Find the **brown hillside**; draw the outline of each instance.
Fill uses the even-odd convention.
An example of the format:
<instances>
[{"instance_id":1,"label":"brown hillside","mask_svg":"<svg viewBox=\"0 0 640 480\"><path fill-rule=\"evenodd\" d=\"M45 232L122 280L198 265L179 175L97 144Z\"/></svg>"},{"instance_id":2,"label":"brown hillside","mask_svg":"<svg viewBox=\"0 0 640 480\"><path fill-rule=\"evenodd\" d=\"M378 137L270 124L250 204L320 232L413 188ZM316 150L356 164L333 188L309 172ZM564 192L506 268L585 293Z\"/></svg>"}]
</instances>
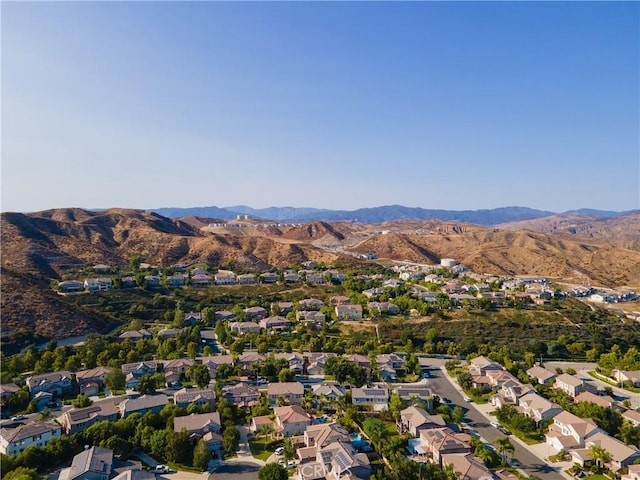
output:
<instances>
[{"instance_id":1,"label":"brown hillside","mask_svg":"<svg viewBox=\"0 0 640 480\"><path fill-rule=\"evenodd\" d=\"M640 212L635 211L630 213L612 218L605 218L588 215L572 214L551 216L532 220L514 222L498 225L497 228L511 230L521 230L525 229L535 231L549 233L565 233L578 236L593 238L613 240L640 240Z\"/></svg>"}]
</instances>

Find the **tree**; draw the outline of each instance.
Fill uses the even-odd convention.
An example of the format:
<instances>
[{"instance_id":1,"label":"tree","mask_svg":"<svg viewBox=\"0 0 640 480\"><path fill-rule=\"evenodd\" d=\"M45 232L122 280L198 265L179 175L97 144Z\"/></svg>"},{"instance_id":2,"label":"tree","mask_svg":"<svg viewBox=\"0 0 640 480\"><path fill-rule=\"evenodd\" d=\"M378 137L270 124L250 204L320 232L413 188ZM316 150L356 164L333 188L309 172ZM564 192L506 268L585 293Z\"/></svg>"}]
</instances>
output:
<instances>
[{"instance_id":1,"label":"tree","mask_svg":"<svg viewBox=\"0 0 640 480\"><path fill-rule=\"evenodd\" d=\"M367 418L363 423L362 427L364 432L369 438L379 451L380 449L380 445L382 441L387 435L386 427L384 423L380 420L376 418Z\"/></svg>"},{"instance_id":2,"label":"tree","mask_svg":"<svg viewBox=\"0 0 640 480\"><path fill-rule=\"evenodd\" d=\"M157 458L164 459L166 454L169 437L173 432L166 430L155 430L152 434L149 442L152 455Z\"/></svg>"},{"instance_id":3,"label":"tree","mask_svg":"<svg viewBox=\"0 0 640 480\"><path fill-rule=\"evenodd\" d=\"M258 472L258 476L259 480L288 480L288 475L287 470L283 467L276 463L269 463L260 468Z\"/></svg>"},{"instance_id":4,"label":"tree","mask_svg":"<svg viewBox=\"0 0 640 480\"><path fill-rule=\"evenodd\" d=\"M119 368L114 368L105 376L104 380L104 384L107 389L112 393L120 390L124 390L126 385L126 377L123 371Z\"/></svg>"},{"instance_id":5,"label":"tree","mask_svg":"<svg viewBox=\"0 0 640 480\"><path fill-rule=\"evenodd\" d=\"M72 406L77 408L81 408L88 407L93 403L91 399L86 395L85 394L81 394L76 397L76 399L72 401Z\"/></svg>"},{"instance_id":6,"label":"tree","mask_svg":"<svg viewBox=\"0 0 640 480\"><path fill-rule=\"evenodd\" d=\"M209 370L205 365L195 363L187 369L187 375L198 387L203 388L209 385L211 378Z\"/></svg>"},{"instance_id":7,"label":"tree","mask_svg":"<svg viewBox=\"0 0 640 480\"><path fill-rule=\"evenodd\" d=\"M297 455L296 449L290 436L284 439L283 446L283 456L285 461L287 461L295 459Z\"/></svg>"},{"instance_id":8,"label":"tree","mask_svg":"<svg viewBox=\"0 0 640 480\"><path fill-rule=\"evenodd\" d=\"M36 468L19 467L14 470L6 473L3 475L3 480L42 480L42 476L39 475ZM6 468L3 461L3 470L6 472Z\"/></svg>"},{"instance_id":9,"label":"tree","mask_svg":"<svg viewBox=\"0 0 640 480\"><path fill-rule=\"evenodd\" d=\"M587 451L587 456L595 461L598 466L602 467L611 460L611 455L605 449L598 445L594 444L590 445L588 453Z\"/></svg>"},{"instance_id":10,"label":"tree","mask_svg":"<svg viewBox=\"0 0 640 480\"><path fill-rule=\"evenodd\" d=\"M239 429L234 425L230 425L225 428L223 435L223 439L222 446L225 451L229 453L231 452L235 452L237 449L240 437Z\"/></svg>"},{"instance_id":11,"label":"tree","mask_svg":"<svg viewBox=\"0 0 640 480\"><path fill-rule=\"evenodd\" d=\"M136 390L142 395L149 394L154 394L156 390L156 382L155 378L151 375L147 374L140 377Z\"/></svg>"},{"instance_id":12,"label":"tree","mask_svg":"<svg viewBox=\"0 0 640 480\"><path fill-rule=\"evenodd\" d=\"M401 398L397 393L393 393L390 397L389 404L389 409L392 413L395 419L397 419L400 417L400 413L404 408L404 404Z\"/></svg>"},{"instance_id":13,"label":"tree","mask_svg":"<svg viewBox=\"0 0 640 480\"><path fill-rule=\"evenodd\" d=\"M200 439L196 445L194 450L193 459L193 466L205 471L208 469L209 462L211 459L211 453L207 443L204 439Z\"/></svg>"},{"instance_id":14,"label":"tree","mask_svg":"<svg viewBox=\"0 0 640 480\"><path fill-rule=\"evenodd\" d=\"M130 268L135 272L139 270L142 260L140 255L135 255L130 258L129 263Z\"/></svg>"},{"instance_id":15,"label":"tree","mask_svg":"<svg viewBox=\"0 0 640 480\"><path fill-rule=\"evenodd\" d=\"M191 447L189 435L184 427L181 432L171 432L167 439L167 443L165 451L165 456L168 461L187 464L191 459Z\"/></svg>"},{"instance_id":16,"label":"tree","mask_svg":"<svg viewBox=\"0 0 640 480\"><path fill-rule=\"evenodd\" d=\"M459 425L459 424L463 423L464 417L464 411L461 406L458 405L454 407L454 408L451 415L451 419L454 423Z\"/></svg>"},{"instance_id":17,"label":"tree","mask_svg":"<svg viewBox=\"0 0 640 480\"><path fill-rule=\"evenodd\" d=\"M295 381L295 372L289 368L288 367L280 370L278 374L278 380L280 383L291 382Z\"/></svg>"},{"instance_id":18,"label":"tree","mask_svg":"<svg viewBox=\"0 0 640 480\"><path fill-rule=\"evenodd\" d=\"M515 450L515 448L508 437L502 437L495 440L496 449L501 456L504 463L505 459L505 453L513 453Z\"/></svg>"}]
</instances>

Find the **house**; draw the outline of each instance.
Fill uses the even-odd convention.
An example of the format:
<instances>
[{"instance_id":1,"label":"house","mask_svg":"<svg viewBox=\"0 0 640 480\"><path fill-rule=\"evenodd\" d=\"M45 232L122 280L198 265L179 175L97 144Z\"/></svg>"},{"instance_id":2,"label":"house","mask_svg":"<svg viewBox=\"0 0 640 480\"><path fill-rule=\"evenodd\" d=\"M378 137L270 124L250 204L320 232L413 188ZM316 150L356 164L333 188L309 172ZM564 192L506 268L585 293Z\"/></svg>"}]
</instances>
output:
<instances>
[{"instance_id":1,"label":"house","mask_svg":"<svg viewBox=\"0 0 640 480\"><path fill-rule=\"evenodd\" d=\"M82 408L73 408L67 411L57 418L58 423L62 426L64 432L69 435L85 430L95 423L102 421L106 421L113 422L117 420L119 411L113 400L98 401L88 407Z\"/></svg>"},{"instance_id":2,"label":"house","mask_svg":"<svg viewBox=\"0 0 640 480\"><path fill-rule=\"evenodd\" d=\"M106 291L112 289L112 279L105 277L99 278L89 278L85 279L84 284L87 290L91 292L102 291Z\"/></svg>"},{"instance_id":3,"label":"house","mask_svg":"<svg viewBox=\"0 0 640 480\"><path fill-rule=\"evenodd\" d=\"M260 333L261 328L259 324L251 321L245 322L230 322L228 326L230 330L234 333L238 335L244 335L248 333Z\"/></svg>"},{"instance_id":4,"label":"house","mask_svg":"<svg viewBox=\"0 0 640 480\"><path fill-rule=\"evenodd\" d=\"M21 390L21 387L14 383L9 383L5 384L0 384L0 398L3 402L7 402L11 396Z\"/></svg>"},{"instance_id":5,"label":"house","mask_svg":"<svg viewBox=\"0 0 640 480\"><path fill-rule=\"evenodd\" d=\"M590 402L602 407L611 409L616 408L616 404L614 399L608 395L597 395L589 391L587 391L579 394L574 398L574 402Z\"/></svg>"},{"instance_id":6,"label":"house","mask_svg":"<svg viewBox=\"0 0 640 480\"><path fill-rule=\"evenodd\" d=\"M178 334L183 330L179 328L169 328L167 329L162 329L158 331L157 335L158 339L162 340L173 339L177 338Z\"/></svg>"},{"instance_id":7,"label":"house","mask_svg":"<svg viewBox=\"0 0 640 480\"><path fill-rule=\"evenodd\" d=\"M244 309L244 311L251 319L256 320L260 320L267 317L268 313L266 309L262 307L258 306L252 306L254 307L249 307Z\"/></svg>"},{"instance_id":8,"label":"house","mask_svg":"<svg viewBox=\"0 0 640 480\"><path fill-rule=\"evenodd\" d=\"M233 359L232 355L219 355L215 356L201 357L201 363L209 369L211 379L215 379L218 368L223 364L226 364L232 366L233 364Z\"/></svg>"},{"instance_id":9,"label":"house","mask_svg":"<svg viewBox=\"0 0 640 480\"><path fill-rule=\"evenodd\" d=\"M236 282L236 277L234 273L230 272L227 272L223 273L218 273L214 275L215 284L218 285L234 285Z\"/></svg>"},{"instance_id":10,"label":"house","mask_svg":"<svg viewBox=\"0 0 640 480\"><path fill-rule=\"evenodd\" d=\"M298 302L299 307L304 310L319 310L325 304L321 300L313 298L306 298L308 299L303 299Z\"/></svg>"},{"instance_id":11,"label":"house","mask_svg":"<svg viewBox=\"0 0 640 480\"><path fill-rule=\"evenodd\" d=\"M360 354L348 354L343 356L346 360L356 365L360 366L364 368L370 373L371 367L371 359L367 356Z\"/></svg>"},{"instance_id":12,"label":"house","mask_svg":"<svg viewBox=\"0 0 640 480\"><path fill-rule=\"evenodd\" d=\"M196 325L201 325L202 323L202 314L199 312L188 312L190 313L185 313L184 316L183 325L186 327Z\"/></svg>"},{"instance_id":13,"label":"house","mask_svg":"<svg viewBox=\"0 0 640 480\"><path fill-rule=\"evenodd\" d=\"M564 410L558 405L549 401L535 392L531 392L519 398L519 406L523 414L531 418L538 423L557 415Z\"/></svg>"},{"instance_id":14,"label":"house","mask_svg":"<svg viewBox=\"0 0 640 480\"><path fill-rule=\"evenodd\" d=\"M249 428L251 432L256 433L265 432L275 432L275 422L268 414L263 416L253 416Z\"/></svg>"},{"instance_id":15,"label":"house","mask_svg":"<svg viewBox=\"0 0 640 480\"><path fill-rule=\"evenodd\" d=\"M471 453L448 453L441 456L443 467L451 466L456 473L459 480L494 480L493 474L487 468L482 460Z\"/></svg>"},{"instance_id":16,"label":"house","mask_svg":"<svg viewBox=\"0 0 640 480\"><path fill-rule=\"evenodd\" d=\"M186 416L174 417L174 431L179 432L185 429L191 437L202 438L206 433L211 432L220 433L221 429L221 421L219 412L211 412L213 413L193 414Z\"/></svg>"},{"instance_id":17,"label":"house","mask_svg":"<svg viewBox=\"0 0 640 480\"><path fill-rule=\"evenodd\" d=\"M629 409L622 413L622 417L626 420L630 421L635 427L640 427L640 412L633 410Z\"/></svg>"},{"instance_id":18,"label":"house","mask_svg":"<svg viewBox=\"0 0 640 480\"><path fill-rule=\"evenodd\" d=\"M402 385L393 389L393 392L400 396L401 399L405 402L413 402L416 400L421 400L429 410L433 407L433 393L427 386L415 385Z\"/></svg>"},{"instance_id":19,"label":"house","mask_svg":"<svg viewBox=\"0 0 640 480\"><path fill-rule=\"evenodd\" d=\"M180 359L168 360L164 362L163 368L165 375L170 374L176 374L179 378L185 376L187 371L190 367L194 365L194 360L189 358L178 358Z\"/></svg>"},{"instance_id":20,"label":"house","mask_svg":"<svg viewBox=\"0 0 640 480\"><path fill-rule=\"evenodd\" d=\"M94 272L99 273L110 273L112 268L108 265L104 264L97 264L92 267L92 268Z\"/></svg>"},{"instance_id":21,"label":"house","mask_svg":"<svg viewBox=\"0 0 640 480\"><path fill-rule=\"evenodd\" d=\"M188 275L178 274L176 275L172 275L167 277L167 282L169 286L170 287L174 288L186 285L189 279Z\"/></svg>"},{"instance_id":22,"label":"house","mask_svg":"<svg viewBox=\"0 0 640 480\"><path fill-rule=\"evenodd\" d=\"M305 310L296 312L296 320L302 323L308 324L312 324L317 327L323 326L326 322L326 318L325 314L319 311L307 311Z\"/></svg>"},{"instance_id":23,"label":"house","mask_svg":"<svg viewBox=\"0 0 640 480\"><path fill-rule=\"evenodd\" d=\"M105 448L93 446L82 451L74 457L70 467L62 469L59 474L58 480L108 480L111 475L113 460L113 450Z\"/></svg>"},{"instance_id":24,"label":"house","mask_svg":"<svg viewBox=\"0 0 640 480\"><path fill-rule=\"evenodd\" d=\"M235 314L233 312L225 310L223 310L215 312L215 316L216 320L231 320L235 318Z\"/></svg>"},{"instance_id":25,"label":"house","mask_svg":"<svg viewBox=\"0 0 640 480\"><path fill-rule=\"evenodd\" d=\"M634 465L629 465L627 474L621 476L621 480L640 480L640 464L632 464Z\"/></svg>"},{"instance_id":26,"label":"house","mask_svg":"<svg viewBox=\"0 0 640 480\"><path fill-rule=\"evenodd\" d=\"M388 279L383 282L382 286L383 288L387 288L396 289L402 285L402 284L403 283L396 279Z\"/></svg>"},{"instance_id":27,"label":"house","mask_svg":"<svg viewBox=\"0 0 640 480\"><path fill-rule=\"evenodd\" d=\"M129 340L135 343L136 342L145 339L149 339L153 338L153 332L144 328L143 330L137 330L127 331L123 333L117 337L119 341Z\"/></svg>"},{"instance_id":28,"label":"house","mask_svg":"<svg viewBox=\"0 0 640 480\"><path fill-rule=\"evenodd\" d=\"M315 403L320 404L325 402L332 403L336 402L347 394L345 390L341 385L330 383L321 383L319 384L314 384L311 386L315 399Z\"/></svg>"},{"instance_id":29,"label":"house","mask_svg":"<svg viewBox=\"0 0 640 480\"><path fill-rule=\"evenodd\" d=\"M161 278L155 275L146 275L144 278L144 282L147 288L159 288L161 285Z\"/></svg>"},{"instance_id":30,"label":"house","mask_svg":"<svg viewBox=\"0 0 640 480\"><path fill-rule=\"evenodd\" d=\"M237 276L237 283L241 285L257 284L258 283L258 279L254 274L248 273L250 274L241 274Z\"/></svg>"},{"instance_id":31,"label":"house","mask_svg":"<svg viewBox=\"0 0 640 480\"><path fill-rule=\"evenodd\" d=\"M303 374L305 358L301 354L293 352L294 353L277 353L273 356L276 360L281 359L285 360L289 363L289 368L294 371L298 375Z\"/></svg>"},{"instance_id":32,"label":"house","mask_svg":"<svg viewBox=\"0 0 640 480\"><path fill-rule=\"evenodd\" d=\"M139 380L142 376L157 373L158 369L158 365L156 361L144 361L142 362L135 362L121 365L121 368L126 377L126 388L131 389L136 389Z\"/></svg>"},{"instance_id":33,"label":"house","mask_svg":"<svg viewBox=\"0 0 640 480\"><path fill-rule=\"evenodd\" d=\"M587 390L587 385L584 380L568 374L562 374L557 376L556 381L553 388L558 389L563 391L573 398L575 398L578 394Z\"/></svg>"},{"instance_id":34,"label":"house","mask_svg":"<svg viewBox=\"0 0 640 480\"><path fill-rule=\"evenodd\" d=\"M73 386L71 373L67 371L57 371L59 372L48 373L39 375L35 375L27 378L26 383L30 391L30 394L33 396L39 392L46 392L60 396L73 391Z\"/></svg>"},{"instance_id":35,"label":"house","mask_svg":"<svg viewBox=\"0 0 640 480\"><path fill-rule=\"evenodd\" d=\"M211 389L187 388L183 388L175 392L173 396L175 404L182 408L186 408L191 404L201 407L208 403L212 409L215 402L215 392Z\"/></svg>"},{"instance_id":36,"label":"house","mask_svg":"<svg viewBox=\"0 0 640 480\"><path fill-rule=\"evenodd\" d=\"M413 437L419 437L421 430L436 428L442 428L446 426L444 419L439 415L431 415L423 409L415 406L410 406L400 412L400 418L397 420L396 425L400 434L410 433Z\"/></svg>"},{"instance_id":37,"label":"house","mask_svg":"<svg viewBox=\"0 0 640 480\"><path fill-rule=\"evenodd\" d=\"M201 287L210 285L212 282L212 278L210 275L206 274L194 274L196 275L192 275L190 281L192 286L197 287Z\"/></svg>"},{"instance_id":38,"label":"house","mask_svg":"<svg viewBox=\"0 0 640 480\"><path fill-rule=\"evenodd\" d=\"M335 423L310 425L304 430L304 444L306 448L314 447L315 450L323 448L334 442L340 442L351 443L352 439L348 431L338 423L334 422Z\"/></svg>"},{"instance_id":39,"label":"house","mask_svg":"<svg viewBox=\"0 0 640 480\"><path fill-rule=\"evenodd\" d=\"M382 314L398 314L400 310L399 311L399 307L392 303L388 302L367 302L367 306L370 312L376 312Z\"/></svg>"},{"instance_id":40,"label":"house","mask_svg":"<svg viewBox=\"0 0 640 480\"><path fill-rule=\"evenodd\" d=\"M266 284L276 284L278 281L278 276L276 273L270 272L266 272L262 274L261 273L260 277L263 283Z\"/></svg>"},{"instance_id":41,"label":"house","mask_svg":"<svg viewBox=\"0 0 640 480\"><path fill-rule=\"evenodd\" d=\"M568 450L578 448L584 448L586 439L595 434L604 432L590 419L582 419L566 411L563 411L553 418L553 422L549 427L546 437L546 443L557 452L561 450Z\"/></svg>"},{"instance_id":42,"label":"house","mask_svg":"<svg viewBox=\"0 0 640 480\"><path fill-rule=\"evenodd\" d=\"M367 298L371 298L375 296L380 295L384 293L383 289L379 287L374 287L374 288L363 290L362 292Z\"/></svg>"},{"instance_id":43,"label":"house","mask_svg":"<svg viewBox=\"0 0 640 480\"><path fill-rule=\"evenodd\" d=\"M362 306L357 304L345 304L343 305L336 305L335 310L336 318L340 320L362 320Z\"/></svg>"},{"instance_id":44,"label":"house","mask_svg":"<svg viewBox=\"0 0 640 480\"><path fill-rule=\"evenodd\" d=\"M615 438L610 436L603 432L598 432L586 439L585 445L584 449L575 450L571 452L572 460L576 463L584 465L585 460L590 459L589 450L591 446L598 446L605 450L611 457L610 461L606 464L608 468L614 472L618 472L623 468L628 466L640 459L640 452L636 447L626 444Z\"/></svg>"},{"instance_id":45,"label":"house","mask_svg":"<svg viewBox=\"0 0 640 480\"><path fill-rule=\"evenodd\" d=\"M236 364L238 366L244 370L247 371L251 370L253 364L257 364L261 365L267 357L262 354L255 352L245 352L238 357Z\"/></svg>"},{"instance_id":46,"label":"house","mask_svg":"<svg viewBox=\"0 0 640 480\"><path fill-rule=\"evenodd\" d=\"M139 413L143 415L150 410L155 413L159 413L168 403L168 399L166 395L162 394L157 395L144 395L137 398L128 398L122 401L119 405L120 412L122 417L125 418L131 414L135 413Z\"/></svg>"},{"instance_id":47,"label":"house","mask_svg":"<svg viewBox=\"0 0 640 480\"><path fill-rule=\"evenodd\" d=\"M536 379L538 383L544 385L549 384L556 378L557 374L542 367L537 365L525 371L528 376Z\"/></svg>"},{"instance_id":48,"label":"house","mask_svg":"<svg viewBox=\"0 0 640 480\"><path fill-rule=\"evenodd\" d=\"M338 305L347 304L351 302L350 298L346 296L342 295L337 295L339 296L333 296L329 298L330 303L334 305Z\"/></svg>"},{"instance_id":49,"label":"house","mask_svg":"<svg viewBox=\"0 0 640 480\"><path fill-rule=\"evenodd\" d=\"M286 283L298 283L300 280L300 275L294 272L285 272L283 275L283 281Z\"/></svg>"},{"instance_id":50,"label":"house","mask_svg":"<svg viewBox=\"0 0 640 480\"><path fill-rule=\"evenodd\" d=\"M135 278L135 277L128 276L126 277L122 277L120 283L120 288L133 288L137 286L137 282Z\"/></svg>"},{"instance_id":51,"label":"house","mask_svg":"<svg viewBox=\"0 0 640 480\"><path fill-rule=\"evenodd\" d=\"M502 384L502 385L498 392L491 398L491 404L499 408L505 405L519 405L519 399L525 395L535 391L529 386L523 384L516 380L508 380Z\"/></svg>"},{"instance_id":52,"label":"house","mask_svg":"<svg viewBox=\"0 0 640 480\"><path fill-rule=\"evenodd\" d=\"M275 429L278 435L285 437L296 435L301 435L309 425L313 424L313 417L298 405L288 405L290 406L274 407L275 421Z\"/></svg>"},{"instance_id":53,"label":"house","mask_svg":"<svg viewBox=\"0 0 640 480\"><path fill-rule=\"evenodd\" d=\"M268 383L267 394L271 406L277 406L278 398L282 398L286 404L293 404L300 405L304 395L304 385L299 382L285 382L281 383Z\"/></svg>"},{"instance_id":54,"label":"house","mask_svg":"<svg viewBox=\"0 0 640 480\"><path fill-rule=\"evenodd\" d=\"M19 453L29 446L39 446L43 447L53 438L57 438L61 436L62 427L55 422L47 421L48 422L33 423L17 428L0 428L0 453L7 455L13 455Z\"/></svg>"},{"instance_id":55,"label":"house","mask_svg":"<svg viewBox=\"0 0 640 480\"><path fill-rule=\"evenodd\" d=\"M336 354L332 352L310 352L306 354L306 364L305 373L308 375L317 375L324 376L324 372L326 363L328 359L336 356Z\"/></svg>"},{"instance_id":56,"label":"house","mask_svg":"<svg viewBox=\"0 0 640 480\"><path fill-rule=\"evenodd\" d=\"M298 477L302 480L342 480L351 479L355 480L364 479L368 479L371 475L371 466L368 458L366 454L357 452L353 445L347 442L337 441L320 448L310 447L316 450L315 461L303 461L297 468Z\"/></svg>"},{"instance_id":57,"label":"house","mask_svg":"<svg viewBox=\"0 0 640 480\"><path fill-rule=\"evenodd\" d=\"M307 273L306 276L306 283L309 285L322 285L326 283L327 279L325 274L323 273L318 273L314 272L312 273Z\"/></svg>"},{"instance_id":58,"label":"house","mask_svg":"<svg viewBox=\"0 0 640 480\"><path fill-rule=\"evenodd\" d=\"M291 328L291 322L287 318L277 315L279 316L275 316L260 320L259 325L263 328L270 330L285 330Z\"/></svg>"},{"instance_id":59,"label":"house","mask_svg":"<svg viewBox=\"0 0 640 480\"><path fill-rule=\"evenodd\" d=\"M330 279L332 283L336 284L340 284L344 282L344 281L348 279L348 275L345 274L336 270L327 270L325 273Z\"/></svg>"},{"instance_id":60,"label":"house","mask_svg":"<svg viewBox=\"0 0 640 480\"><path fill-rule=\"evenodd\" d=\"M470 438L468 434L455 432L448 427L434 428L421 430L420 435L425 451L430 453L431 457L435 463L441 466L443 465L442 460L443 455L458 453L470 453L472 449L469 443Z\"/></svg>"},{"instance_id":61,"label":"house","mask_svg":"<svg viewBox=\"0 0 640 480\"><path fill-rule=\"evenodd\" d=\"M381 410L387 407L389 399L389 391L385 388L376 387L372 388L368 387L364 387L360 388L352 388L352 404L360 406L371 405L374 410Z\"/></svg>"},{"instance_id":62,"label":"house","mask_svg":"<svg viewBox=\"0 0 640 480\"><path fill-rule=\"evenodd\" d=\"M222 398L239 407L249 407L258 403L260 399L260 393L256 388L240 383L232 386L224 386L222 389Z\"/></svg>"},{"instance_id":63,"label":"house","mask_svg":"<svg viewBox=\"0 0 640 480\"><path fill-rule=\"evenodd\" d=\"M630 371L623 371L615 368L612 372L613 377L618 383L623 384L629 384L635 387L640 387L640 370Z\"/></svg>"},{"instance_id":64,"label":"house","mask_svg":"<svg viewBox=\"0 0 640 480\"><path fill-rule=\"evenodd\" d=\"M272 304L272 308L273 310L278 312L279 315L286 315L291 312L293 311L294 304L291 302L280 301Z\"/></svg>"},{"instance_id":65,"label":"house","mask_svg":"<svg viewBox=\"0 0 640 480\"><path fill-rule=\"evenodd\" d=\"M75 280L67 280L69 281L58 282L58 292L63 294L72 293L83 292L85 287L83 282Z\"/></svg>"},{"instance_id":66,"label":"house","mask_svg":"<svg viewBox=\"0 0 640 480\"><path fill-rule=\"evenodd\" d=\"M40 411L47 407L51 403L53 399L53 394L44 391L40 391L33 397L36 403L36 410Z\"/></svg>"},{"instance_id":67,"label":"house","mask_svg":"<svg viewBox=\"0 0 640 480\"><path fill-rule=\"evenodd\" d=\"M99 366L101 367L92 368L88 370L81 370L76 373L76 382L81 393L88 395L88 392L97 390L99 392L102 388L104 384L104 379L114 368Z\"/></svg>"}]
</instances>

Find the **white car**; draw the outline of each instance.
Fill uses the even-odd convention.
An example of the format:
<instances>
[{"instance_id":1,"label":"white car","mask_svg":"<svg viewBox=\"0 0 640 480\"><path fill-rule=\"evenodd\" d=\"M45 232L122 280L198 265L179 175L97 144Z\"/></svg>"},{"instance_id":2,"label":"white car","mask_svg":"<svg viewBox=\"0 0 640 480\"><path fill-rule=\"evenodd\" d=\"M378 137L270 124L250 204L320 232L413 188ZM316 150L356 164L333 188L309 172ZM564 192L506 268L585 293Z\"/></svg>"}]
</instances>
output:
<instances>
[{"instance_id":1,"label":"white car","mask_svg":"<svg viewBox=\"0 0 640 480\"><path fill-rule=\"evenodd\" d=\"M17 421L24 420L26 417L23 415L18 415L11 418L12 421Z\"/></svg>"},{"instance_id":2,"label":"white car","mask_svg":"<svg viewBox=\"0 0 640 480\"><path fill-rule=\"evenodd\" d=\"M497 422L493 421L491 421L490 424L492 427L497 428L498 428L499 430L500 426Z\"/></svg>"},{"instance_id":3,"label":"white car","mask_svg":"<svg viewBox=\"0 0 640 480\"><path fill-rule=\"evenodd\" d=\"M153 472L156 473L169 473L170 471L169 467L165 465L160 464L155 467L154 466Z\"/></svg>"},{"instance_id":4,"label":"white car","mask_svg":"<svg viewBox=\"0 0 640 480\"><path fill-rule=\"evenodd\" d=\"M466 397L466 396L463 398L465 402L469 403L473 401L472 400L470 397Z\"/></svg>"},{"instance_id":5,"label":"white car","mask_svg":"<svg viewBox=\"0 0 640 480\"><path fill-rule=\"evenodd\" d=\"M296 465L295 461L293 460L291 460L287 462L287 467L290 468L295 467Z\"/></svg>"},{"instance_id":6,"label":"white car","mask_svg":"<svg viewBox=\"0 0 640 480\"><path fill-rule=\"evenodd\" d=\"M276 448L276 449L274 453L277 455L282 455L283 451L284 453L284 449L283 447L280 447Z\"/></svg>"}]
</instances>

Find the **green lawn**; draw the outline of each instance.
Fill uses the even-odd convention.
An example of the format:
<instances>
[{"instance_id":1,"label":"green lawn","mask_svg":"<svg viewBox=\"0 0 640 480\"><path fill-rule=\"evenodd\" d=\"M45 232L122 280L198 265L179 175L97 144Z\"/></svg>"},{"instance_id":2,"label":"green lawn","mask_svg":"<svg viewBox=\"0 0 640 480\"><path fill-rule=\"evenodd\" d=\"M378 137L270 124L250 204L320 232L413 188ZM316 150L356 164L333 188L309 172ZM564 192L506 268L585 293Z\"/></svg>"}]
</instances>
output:
<instances>
[{"instance_id":1,"label":"green lawn","mask_svg":"<svg viewBox=\"0 0 640 480\"><path fill-rule=\"evenodd\" d=\"M593 474L595 475L591 475L583 477L583 480L611 480L610 478L604 475L600 474Z\"/></svg>"},{"instance_id":2,"label":"green lawn","mask_svg":"<svg viewBox=\"0 0 640 480\"><path fill-rule=\"evenodd\" d=\"M253 456L258 459L265 461L272 455L277 447L282 446L282 440L271 440L263 438L259 438L261 439L250 440L249 445Z\"/></svg>"}]
</instances>

